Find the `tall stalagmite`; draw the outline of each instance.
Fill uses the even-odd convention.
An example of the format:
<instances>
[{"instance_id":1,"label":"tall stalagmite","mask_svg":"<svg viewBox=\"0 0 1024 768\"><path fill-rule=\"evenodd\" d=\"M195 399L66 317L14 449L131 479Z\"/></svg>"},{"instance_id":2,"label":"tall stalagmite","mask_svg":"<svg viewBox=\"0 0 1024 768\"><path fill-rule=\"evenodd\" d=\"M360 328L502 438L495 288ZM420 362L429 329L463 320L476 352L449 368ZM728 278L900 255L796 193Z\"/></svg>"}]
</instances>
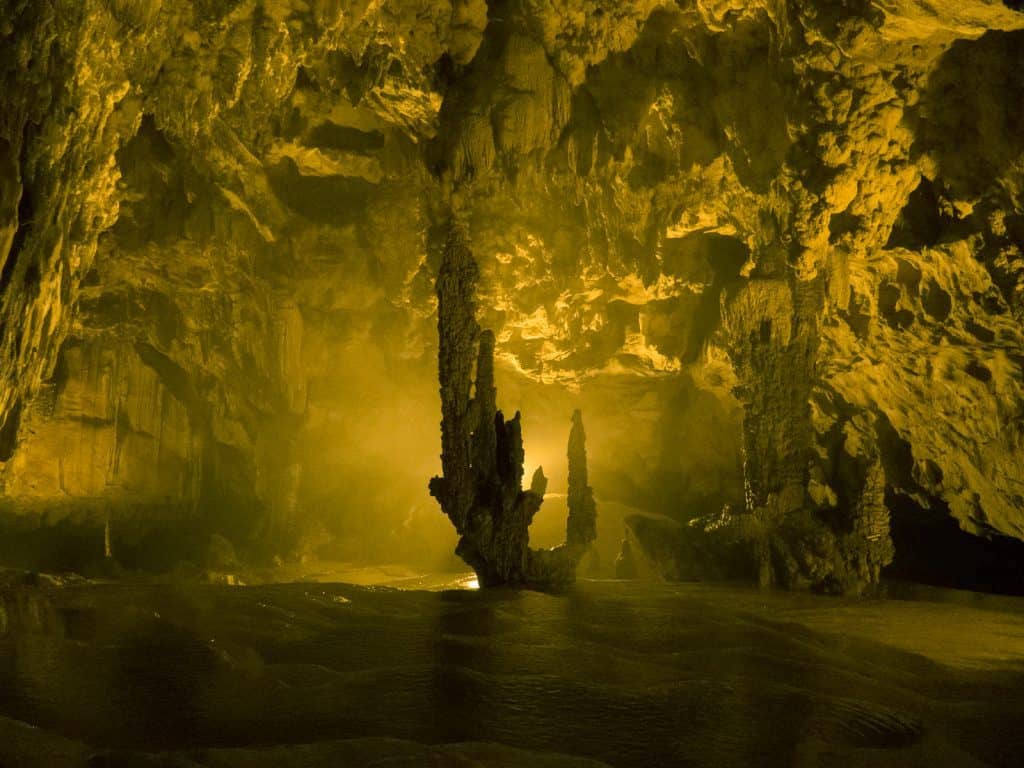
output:
<instances>
[{"instance_id":1,"label":"tall stalagmite","mask_svg":"<svg viewBox=\"0 0 1024 768\"><path fill-rule=\"evenodd\" d=\"M580 411L575 411L569 445L569 513L566 544L549 550L534 550L529 547L529 526L542 503L548 482L541 467L536 470L528 490L522 490L524 453L519 412L510 421L497 409L494 379L494 333L480 330L475 318L478 272L462 224L452 221L437 279L439 350L438 368L442 406L442 476L431 479L430 490L461 536L456 552L475 570L481 586L515 585L546 589L562 587L574 582L578 563L596 537L596 507L587 478L585 435ZM472 396L470 390L474 354L476 358L476 376Z\"/></svg>"},{"instance_id":2,"label":"tall stalagmite","mask_svg":"<svg viewBox=\"0 0 1024 768\"><path fill-rule=\"evenodd\" d=\"M586 438L581 412L578 408L573 414L567 454L568 458L568 514L566 534L566 542L568 546L577 546L585 549L596 537L596 523L597 511L592 489L589 485L586 448L585 442Z\"/></svg>"}]
</instances>

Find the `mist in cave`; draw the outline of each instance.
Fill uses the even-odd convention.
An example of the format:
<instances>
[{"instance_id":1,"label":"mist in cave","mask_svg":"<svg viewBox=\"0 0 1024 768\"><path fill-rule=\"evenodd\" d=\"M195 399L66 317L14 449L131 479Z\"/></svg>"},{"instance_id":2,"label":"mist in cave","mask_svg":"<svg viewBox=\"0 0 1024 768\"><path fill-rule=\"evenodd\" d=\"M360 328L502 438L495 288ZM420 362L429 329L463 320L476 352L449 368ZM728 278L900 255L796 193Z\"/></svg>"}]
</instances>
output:
<instances>
[{"instance_id":1,"label":"mist in cave","mask_svg":"<svg viewBox=\"0 0 1024 768\"><path fill-rule=\"evenodd\" d=\"M894 0L0 0L0 766L831 766L1020 766L1024 752L1024 11L1012 0L967 0L946 6Z\"/></svg>"}]
</instances>

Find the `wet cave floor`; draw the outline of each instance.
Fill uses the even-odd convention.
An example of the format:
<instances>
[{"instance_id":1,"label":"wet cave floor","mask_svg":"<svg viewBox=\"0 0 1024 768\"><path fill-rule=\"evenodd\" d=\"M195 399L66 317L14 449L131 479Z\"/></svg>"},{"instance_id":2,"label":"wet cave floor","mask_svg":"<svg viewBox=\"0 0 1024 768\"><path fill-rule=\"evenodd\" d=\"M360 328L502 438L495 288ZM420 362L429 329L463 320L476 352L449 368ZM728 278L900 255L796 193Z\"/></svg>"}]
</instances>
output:
<instances>
[{"instance_id":1,"label":"wet cave floor","mask_svg":"<svg viewBox=\"0 0 1024 768\"><path fill-rule=\"evenodd\" d=\"M1024 752L1024 600L891 585L888 599L850 600L801 594L763 593L745 587L584 581L564 597L527 592L392 588L301 582L248 587L116 583L21 587L0 594L0 766L571 766L1020 766Z\"/></svg>"}]
</instances>

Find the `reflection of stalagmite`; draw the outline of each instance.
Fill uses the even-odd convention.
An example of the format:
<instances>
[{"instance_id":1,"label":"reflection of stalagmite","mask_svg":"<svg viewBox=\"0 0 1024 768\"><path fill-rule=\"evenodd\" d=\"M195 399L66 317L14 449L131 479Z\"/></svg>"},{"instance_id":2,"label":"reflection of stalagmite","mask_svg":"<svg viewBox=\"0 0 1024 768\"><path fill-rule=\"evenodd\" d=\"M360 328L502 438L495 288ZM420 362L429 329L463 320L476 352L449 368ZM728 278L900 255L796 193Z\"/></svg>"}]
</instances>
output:
<instances>
[{"instance_id":1,"label":"reflection of stalagmite","mask_svg":"<svg viewBox=\"0 0 1024 768\"><path fill-rule=\"evenodd\" d=\"M534 473L529 490L522 490L524 455L519 412L508 422L497 408L494 380L494 333L480 330L475 319L475 295L478 271L461 226L452 223L437 280L439 348L439 377L442 408L442 476L431 479L430 490L461 536L456 552L476 571L481 586L518 585L547 588L570 584L575 580L576 566L596 537L596 507L587 477L585 439L581 412L575 411L569 445L569 513L566 544L550 550L530 550L528 528L543 501L547 480L540 468ZM474 358L477 372L470 395Z\"/></svg>"},{"instance_id":2,"label":"reflection of stalagmite","mask_svg":"<svg viewBox=\"0 0 1024 768\"><path fill-rule=\"evenodd\" d=\"M104 530L104 557L107 559L113 559L111 521L111 511L108 509L105 521Z\"/></svg>"}]
</instances>

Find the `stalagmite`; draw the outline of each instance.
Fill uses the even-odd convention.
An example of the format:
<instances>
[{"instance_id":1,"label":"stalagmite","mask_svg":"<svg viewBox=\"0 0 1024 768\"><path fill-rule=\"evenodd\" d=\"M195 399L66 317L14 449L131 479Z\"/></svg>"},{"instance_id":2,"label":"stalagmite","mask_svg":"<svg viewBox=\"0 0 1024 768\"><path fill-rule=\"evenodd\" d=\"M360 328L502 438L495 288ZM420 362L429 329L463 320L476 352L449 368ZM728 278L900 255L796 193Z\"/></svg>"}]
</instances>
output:
<instances>
[{"instance_id":1,"label":"stalagmite","mask_svg":"<svg viewBox=\"0 0 1024 768\"><path fill-rule=\"evenodd\" d=\"M566 539L567 546L586 548L596 537L596 522L597 512L592 490L588 483L587 459L585 442L586 438L581 412L578 408L573 414L571 430L568 447L568 513Z\"/></svg>"},{"instance_id":2,"label":"stalagmite","mask_svg":"<svg viewBox=\"0 0 1024 768\"><path fill-rule=\"evenodd\" d=\"M494 333L480 330L475 318L478 267L468 246L464 225L452 222L437 279L439 351L438 367L442 408L442 476L431 479L430 490L461 536L456 552L476 571L480 586L512 585L548 589L566 586L575 580L577 566L596 537L596 507L587 476L585 437L581 411L575 411L569 443L569 509L566 543L551 550L534 550L529 547L529 527L543 500L548 481L539 466L527 491L522 488L524 458L520 414L507 421L497 406L497 393L494 382ZM472 397L470 385L474 355L477 361Z\"/></svg>"}]
</instances>

